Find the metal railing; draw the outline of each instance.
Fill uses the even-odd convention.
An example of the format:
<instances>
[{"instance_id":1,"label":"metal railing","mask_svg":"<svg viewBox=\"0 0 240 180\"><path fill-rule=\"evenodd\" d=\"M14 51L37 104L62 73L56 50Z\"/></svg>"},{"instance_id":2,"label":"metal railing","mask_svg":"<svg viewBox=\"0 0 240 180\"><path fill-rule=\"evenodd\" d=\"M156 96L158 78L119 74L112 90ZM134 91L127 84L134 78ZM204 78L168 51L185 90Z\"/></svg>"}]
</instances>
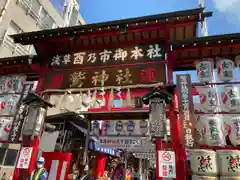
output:
<instances>
[{"instance_id":1,"label":"metal railing","mask_svg":"<svg viewBox=\"0 0 240 180\"><path fill-rule=\"evenodd\" d=\"M40 7L37 13L36 11L32 6L31 0L19 0L19 2L22 6L33 19L36 20L37 23L41 29L49 29L53 28L53 24L51 28L45 21L44 23L44 19L48 16L46 14L46 17L41 17L41 11L44 11L42 6L40 4Z\"/></svg>"},{"instance_id":2,"label":"metal railing","mask_svg":"<svg viewBox=\"0 0 240 180\"><path fill-rule=\"evenodd\" d=\"M36 11L32 8L31 1L27 0L19 0L19 2L27 12L28 13L31 15L34 20L38 21L40 16L39 12L34 12ZM39 10L40 12L40 7Z\"/></svg>"},{"instance_id":3,"label":"metal railing","mask_svg":"<svg viewBox=\"0 0 240 180\"><path fill-rule=\"evenodd\" d=\"M6 31L3 35L1 39L0 40L0 45L2 45L8 48L12 51L13 56L23 55L27 55L31 54L31 47L30 45L26 46L24 46L20 44L15 44L12 38L8 36L8 32Z\"/></svg>"}]
</instances>

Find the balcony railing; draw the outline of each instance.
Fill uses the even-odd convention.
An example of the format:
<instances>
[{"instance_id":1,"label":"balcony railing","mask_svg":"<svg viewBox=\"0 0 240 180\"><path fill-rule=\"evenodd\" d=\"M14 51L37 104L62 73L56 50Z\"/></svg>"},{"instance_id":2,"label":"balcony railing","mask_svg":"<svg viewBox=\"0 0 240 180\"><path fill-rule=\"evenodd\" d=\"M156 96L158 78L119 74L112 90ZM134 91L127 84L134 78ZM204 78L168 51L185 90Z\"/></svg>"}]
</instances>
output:
<instances>
[{"instance_id":1,"label":"balcony railing","mask_svg":"<svg viewBox=\"0 0 240 180\"><path fill-rule=\"evenodd\" d=\"M41 29L51 29L53 28L53 24L51 28L45 21L44 23L44 21L46 17L41 17L41 11L44 11L41 5L38 11L37 11L33 8L31 4L31 0L19 0L19 2L29 15L34 19Z\"/></svg>"},{"instance_id":2,"label":"balcony railing","mask_svg":"<svg viewBox=\"0 0 240 180\"><path fill-rule=\"evenodd\" d=\"M6 31L1 39L0 43L1 43L0 45L2 45L8 48L12 51L13 56L26 55L32 54L31 53L31 46L27 45L29 46L24 46L20 44L15 44L12 38L8 36L8 32Z\"/></svg>"},{"instance_id":3,"label":"balcony railing","mask_svg":"<svg viewBox=\"0 0 240 180\"><path fill-rule=\"evenodd\" d=\"M34 20L38 21L39 19L39 12L35 12L33 8L32 9L31 1L29 0L19 0L20 3L27 12L28 13L31 15ZM39 10L40 12L40 9Z\"/></svg>"}]
</instances>

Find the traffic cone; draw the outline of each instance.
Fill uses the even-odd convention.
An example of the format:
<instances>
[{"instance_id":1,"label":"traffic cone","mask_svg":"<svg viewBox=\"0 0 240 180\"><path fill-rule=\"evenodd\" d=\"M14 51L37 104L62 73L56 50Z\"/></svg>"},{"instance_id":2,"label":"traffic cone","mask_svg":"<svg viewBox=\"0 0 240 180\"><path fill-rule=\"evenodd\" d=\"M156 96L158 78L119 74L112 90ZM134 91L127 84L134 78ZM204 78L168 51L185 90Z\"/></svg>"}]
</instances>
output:
<instances>
[{"instance_id":1,"label":"traffic cone","mask_svg":"<svg viewBox=\"0 0 240 180\"><path fill-rule=\"evenodd\" d=\"M7 180L6 173L7 172L4 172L2 177L1 180Z\"/></svg>"}]
</instances>

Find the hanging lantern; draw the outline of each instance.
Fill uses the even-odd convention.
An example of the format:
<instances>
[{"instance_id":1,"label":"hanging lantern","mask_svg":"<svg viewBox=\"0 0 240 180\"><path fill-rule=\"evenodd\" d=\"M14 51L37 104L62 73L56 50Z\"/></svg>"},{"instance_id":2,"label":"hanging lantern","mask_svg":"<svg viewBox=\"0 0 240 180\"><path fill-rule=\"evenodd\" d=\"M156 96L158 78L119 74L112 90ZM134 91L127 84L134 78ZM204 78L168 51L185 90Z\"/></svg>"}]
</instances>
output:
<instances>
[{"instance_id":1,"label":"hanging lantern","mask_svg":"<svg viewBox=\"0 0 240 180\"><path fill-rule=\"evenodd\" d=\"M148 125L148 121L145 120L141 120L139 123L139 130L140 134L144 136L145 135L148 133L148 129L149 129Z\"/></svg>"},{"instance_id":2,"label":"hanging lantern","mask_svg":"<svg viewBox=\"0 0 240 180\"><path fill-rule=\"evenodd\" d=\"M219 104L219 100L218 95L217 88L211 87L196 87L200 98L201 110L203 110L205 112L209 112L209 111L213 112L218 109L219 109L220 105Z\"/></svg>"},{"instance_id":3,"label":"hanging lantern","mask_svg":"<svg viewBox=\"0 0 240 180\"><path fill-rule=\"evenodd\" d=\"M110 126L108 121L104 121L103 123L102 136L104 136L108 134L107 132L109 127Z\"/></svg>"},{"instance_id":4,"label":"hanging lantern","mask_svg":"<svg viewBox=\"0 0 240 180\"><path fill-rule=\"evenodd\" d=\"M98 137L99 135L100 123L96 120L95 120L92 125L92 132L94 136Z\"/></svg>"},{"instance_id":5,"label":"hanging lantern","mask_svg":"<svg viewBox=\"0 0 240 180\"><path fill-rule=\"evenodd\" d=\"M224 146L226 145L225 134L225 127L221 116L217 115L213 116L209 116L205 115L202 119L204 135L204 141L207 145L212 146Z\"/></svg>"},{"instance_id":6,"label":"hanging lantern","mask_svg":"<svg viewBox=\"0 0 240 180\"><path fill-rule=\"evenodd\" d=\"M124 127L123 121L120 121L120 120L116 122L115 125L115 131L119 134L121 134L123 130L123 125Z\"/></svg>"},{"instance_id":7,"label":"hanging lantern","mask_svg":"<svg viewBox=\"0 0 240 180\"><path fill-rule=\"evenodd\" d=\"M234 71L235 65L233 61L229 59L218 59L217 65L218 77L220 81L230 81L234 79Z\"/></svg>"},{"instance_id":8,"label":"hanging lantern","mask_svg":"<svg viewBox=\"0 0 240 180\"><path fill-rule=\"evenodd\" d=\"M238 86L225 86L224 88L223 86L223 91L221 95L221 107L226 108L223 110L227 111L231 111L229 112L235 111L239 111L240 101L240 90Z\"/></svg>"},{"instance_id":9,"label":"hanging lantern","mask_svg":"<svg viewBox=\"0 0 240 180\"><path fill-rule=\"evenodd\" d=\"M201 82L208 82L213 80L213 74L214 64L212 59L204 59L206 60L198 61L196 63L197 79Z\"/></svg>"},{"instance_id":10,"label":"hanging lantern","mask_svg":"<svg viewBox=\"0 0 240 180\"><path fill-rule=\"evenodd\" d=\"M234 146L240 145L240 116L238 115L236 115L230 118L226 118L226 122L228 129L229 127L228 131L228 135L231 142Z\"/></svg>"},{"instance_id":11,"label":"hanging lantern","mask_svg":"<svg viewBox=\"0 0 240 180\"><path fill-rule=\"evenodd\" d=\"M130 135L134 133L135 127L135 122L131 120L127 121L127 131Z\"/></svg>"},{"instance_id":12,"label":"hanging lantern","mask_svg":"<svg viewBox=\"0 0 240 180\"><path fill-rule=\"evenodd\" d=\"M23 135L32 135L32 137L37 136L39 136L42 130L43 125L46 114L46 108L48 107L52 107L53 105L45 101L35 93L29 93L23 103L23 108L26 108L26 104L27 104L27 108L28 110L26 114L25 121L25 123L23 127Z\"/></svg>"},{"instance_id":13,"label":"hanging lantern","mask_svg":"<svg viewBox=\"0 0 240 180\"><path fill-rule=\"evenodd\" d=\"M155 88L157 89L152 90L143 96L142 100L144 103L145 104L149 104L149 119L150 131L151 135L159 137L164 138L165 132L166 112L166 104L170 105L171 107L172 103L173 95L169 93L163 89L159 88ZM167 88L170 89L172 89L172 87Z\"/></svg>"},{"instance_id":14,"label":"hanging lantern","mask_svg":"<svg viewBox=\"0 0 240 180\"><path fill-rule=\"evenodd\" d=\"M239 70L240 67L240 55L239 55L235 57L235 61Z\"/></svg>"}]
</instances>

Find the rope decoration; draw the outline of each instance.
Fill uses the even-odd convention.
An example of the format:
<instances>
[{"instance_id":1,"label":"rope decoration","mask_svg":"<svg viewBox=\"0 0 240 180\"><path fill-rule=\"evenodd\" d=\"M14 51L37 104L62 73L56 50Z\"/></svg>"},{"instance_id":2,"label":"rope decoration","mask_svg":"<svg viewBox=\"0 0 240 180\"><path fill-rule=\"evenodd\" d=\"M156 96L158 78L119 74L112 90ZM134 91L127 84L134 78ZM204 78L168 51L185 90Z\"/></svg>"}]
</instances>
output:
<instances>
[{"instance_id":1,"label":"rope decoration","mask_svg":"<svg viewBox=\"0 0 240 180\"><path fill-rule=\"evenodd\" d=\"M161 86L165 85L164 84L162 81L161 83L149 84L140 84L136 85L120 86L107 86L103 88L104 87L100 87L84 88L80 88L64 89L48 89L43 91L42 94L47 93L52 93L57 92L55 93L59 93L63 92L61 93L70 92L68 91L73 92L80 92L96 90L99 90L103 93L100 95L104 95L106 90L115 89L129 89L144 88L148 88Z\"/></svg>"}]
</instances>

